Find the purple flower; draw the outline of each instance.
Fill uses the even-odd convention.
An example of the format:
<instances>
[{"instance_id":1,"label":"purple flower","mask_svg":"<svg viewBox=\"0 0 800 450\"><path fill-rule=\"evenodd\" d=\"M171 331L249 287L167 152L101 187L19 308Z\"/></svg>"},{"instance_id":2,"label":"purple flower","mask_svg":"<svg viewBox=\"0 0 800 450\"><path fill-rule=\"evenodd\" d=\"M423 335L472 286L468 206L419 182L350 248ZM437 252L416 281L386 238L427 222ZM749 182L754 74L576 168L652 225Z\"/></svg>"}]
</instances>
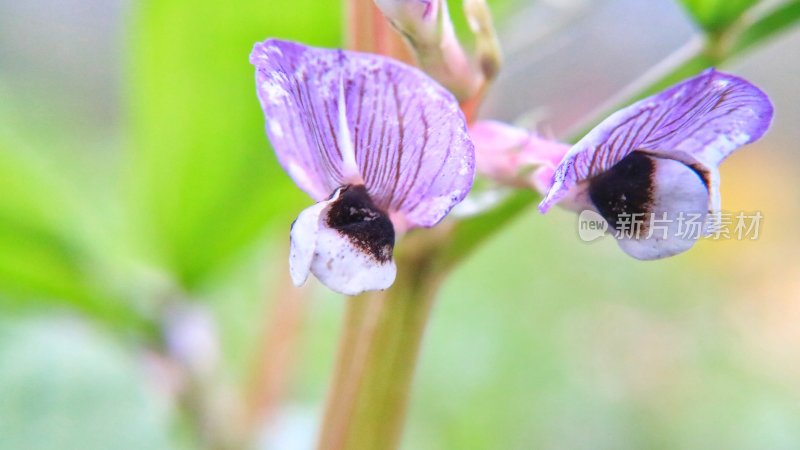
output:
<instances>
[{"instance_id":1,"label":"purple flower","mask_svg":"<svg viewBox=\"0 0 800 450\"><path fill-rule=\"evenodd\" d=\"M294 181L318 203L301 212L291 229L290 271L295 285L303 284L311 272L330 289L349 295L389 287L395 279L396 268L392 258L396 233L412 227L431 227L438 223L469 192L474 176L474 149L467 133L464 117L452 95L418 70L384 57L347 51L311 48L295 43L271 39L255 45L249 61L256 66L257 91L266 119L266 130L280 163Z\"/></svg>"},{"instance_id":2,"label":"purple flower","mask_svg":"<svg viewBox=\"0 0 800 450\"><path fill-rule=\"evenodd\" d=\"M598 212L617 233L618 243L625 252L639 259L657 259L677 254L689 249L697 239L697 234L681 233L682 221L689 217L696 217L709 228L713 225L720 208L718 164L738 148L760 138L771 124L773 108L766 94L745 80L710 68L701 74L652 97L642 100L611 115L574 146L556 169L552 186L539 208L543 213L559 201L574 209L588 209ZM638 217L640 221L636 230L624 230ZM657 233L653 233L657 220L659 229Z\"/></svg>"}]
</instances>

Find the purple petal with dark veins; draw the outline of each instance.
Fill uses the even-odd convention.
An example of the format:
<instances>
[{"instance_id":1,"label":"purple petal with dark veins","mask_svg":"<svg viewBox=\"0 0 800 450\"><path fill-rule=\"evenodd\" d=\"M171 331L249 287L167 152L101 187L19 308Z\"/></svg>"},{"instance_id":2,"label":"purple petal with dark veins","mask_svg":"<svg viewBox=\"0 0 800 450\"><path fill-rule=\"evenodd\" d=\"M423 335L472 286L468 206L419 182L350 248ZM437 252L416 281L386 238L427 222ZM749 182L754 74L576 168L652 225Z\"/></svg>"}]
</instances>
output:
<instances>
[{"instance_id":1,"label":"purple petal with dark veins","mask_svg":"<svg viewBox=\"0 0 800 450\"><path fill-rule=\"evenodd\" d=\"M474 149L468 135L464 118L454 97L421 71L391 59L375 55L340 50L318 49L291 42L271 39L255 45L249 61L256 66L257 92L266 117L266 131L281 164L298 185L318 202L342 185L363 183L377 206L411 226L434 226L469 192L474 176Z\"/></svg>"},{"instance_id":2,"label":"purple petal with dark veins","mask_svg":"<svg viewBox=\"0 0 800 450\"><path fill-rule=\"evenodd\" d=\"M771 124L773 108L766 94L744 79L710 69L657 95L640 101L613 114L597 126L573 147L556 170L553 186L539 207L543 213L567 195L572 188L579 183L607 171L633 151L637 150L690 164L697 163L713 171L719 163L739 147L759 139Z\"/></svg>"}]
</instances>

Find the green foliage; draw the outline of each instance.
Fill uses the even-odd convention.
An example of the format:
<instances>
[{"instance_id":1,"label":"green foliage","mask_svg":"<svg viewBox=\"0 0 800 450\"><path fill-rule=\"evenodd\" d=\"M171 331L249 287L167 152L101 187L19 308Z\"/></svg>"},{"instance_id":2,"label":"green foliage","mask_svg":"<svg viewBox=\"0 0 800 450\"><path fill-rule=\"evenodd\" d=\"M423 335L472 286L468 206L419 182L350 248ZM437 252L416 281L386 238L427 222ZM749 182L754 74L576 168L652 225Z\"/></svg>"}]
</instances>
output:
<instances>
[{"instance_id":1,"label":"green foliage","mask_svg":"<svg viewBox=\"0 0 800 450\"><path fill-rule=\"evenodd\" d=\"M450 245L447 246L442 257L441 264L448 269L453 267L469 256L482 244L490 239L516 217L532 205L537 203L540 199L536 193L526 190L517 190L504 199L496 207L477 215L460 220L455 226Z\"/></svg>"},{"instance_id":2,"label":"green foliage","mask_svg":"<svg viewBox=\"0 0 800 450\"><path fill-rule=\"evenodd\" d=\"M68 220L69 214L59 190L54 188L51 177L18 152L12 152L9 145L0 145L0 190L3 194L0 198L0 287L7 292L11 291L21 295L47 295L73 299L77 302L91 301L91 288L81 281L80 259L78 245L68 237L64 225Z\"/></svg>"},{"instance_id":3,"label":"green foliage","mask_svg":"<svg viewBox=\"0 0 800 450\"><path fill-rule=\"evenodd\" d=\"M0 322L0 401L0 449L119 449L159 449L176 448L169 445L166 433L169 419L163 406L152 391L143 382L142 366L132 357L111 343L107 337L92 331L76 321L60 320L40 320L14 323Z\"/></svg>"},{"instance_id":4,"label":"green foliage","mask_svg":"<svg viewBox=\"0 0 800 450\"><path fill-rule=\"evenodd\" d=\"M741 17L743 13L756 4L759 0L680 0L684 7L686 8L693 18L705 31L714 33L723 31L730 26Z\"/></svg>"},{"instance_id":5,"label":"green foliage","mask_svg":"<svg viewBox=\"0 0 800 450\"><path fill-rule=\"evenodd\" d=\"M68 306L101 321L118 326L126 322L133 324L138 320L128 307L102 278L100 267L110 263L99 255L97 250L82 238L75 199L69 195L58 173L42 161L34 157L35 153L21 143L4 136L4 140L0 144L0 211L0 303L7 311L47 305Z\"/></svg>"},{"instance_id":6,"label":"green foliage","mask_svg":"<svg viewBox=\"0 0 800 450\"><path fill-rule=\"evenodd\" d=\"M253 69L247 60L253 44L268 37L296 38L315 45L336 45L339 41L340 6L337 2L240 0L231 2L172 0L152 0L138 3L131 34L130 59L127 79L133 139L130 154L131 192L137 211L136 223L144 235L151 256L168 269L185 288L195 287L235 254L263 235L266 226L273 222L284 233L306 198L282 171L269 148L264 132L263 118L255 93Z\"/></svg>"},{"instance_id":7,"label":"green foliage","mask_svg":"<svg viewBox=\"0 0 800 450\"><path fill-rule=\"evenodd\" d=\"M800 0L791 0L779 6L754 22L751 26L738 36L733 51L739 53L769 38L776 36L782 32L786 31L800 19Z\"/></svg>"},{"instance_id":8,"label":"green foliage","mask_svg":"<svg viewBox=\"0 0 800 450\"><path fill-rule=\"evenodd\" d=\"M763 356L763 348L743 350L743 334L759 334L757 328L746 332L732 323L729 314L737 292L736 275L718 267L708 271L704 269L713 258L714 243L709 242L683 256L644 264L624 255L610 236L591 243L579 242L573 212L552 210L545 221L530 207L450 275L434 308L412 395L410 420L404 450L465 449L709 449L788 449L800 446L800 432L794 424L800 417L800 407L792 395L780 394L787 384L774 381L784 369L768 369L756 361ZM758 298L753 303L770 301Z\"/></svg>"},{"instance_id":9,"label":"green foliage","mask_svg":"<svg viewBox=\"0 0 800 450\"><path fill-rule=\"evenodd\" d=\"M473 46L474 36L470 30L464 10L462 0L447 0L448 10L457 35L461 42L467 46ZM521 6L523 0L485 0L491 11L495 23L500 23L501 20L511 14L514 7Z\"/></svg>"}]
</instances>

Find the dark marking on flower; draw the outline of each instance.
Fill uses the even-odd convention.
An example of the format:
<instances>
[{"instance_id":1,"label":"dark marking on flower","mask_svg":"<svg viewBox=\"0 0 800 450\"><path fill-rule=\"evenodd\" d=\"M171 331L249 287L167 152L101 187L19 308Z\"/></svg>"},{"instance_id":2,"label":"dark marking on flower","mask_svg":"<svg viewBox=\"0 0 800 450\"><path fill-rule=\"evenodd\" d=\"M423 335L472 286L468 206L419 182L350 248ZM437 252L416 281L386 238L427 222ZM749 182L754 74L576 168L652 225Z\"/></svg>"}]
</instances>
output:
<instances>
[{"instance_id":1,"label":"dark marking on flower","mask_svg":"<svg viewBox=\"0 0 800 450\"><path fill-rule=\"evenodd\" d=\"M706 188L706 189L710 191L710 175L707 169L706 169L700 164L690 164L686 166L696 173L701 180Z\"/></svg>"},{"instance_id":2,"label":"dark marking on flower","mask_svg":"<svg viewBox=\"0 0 800 450\"><path fill-rule=\"evenodd\" d=\"M653 176L656 168L655 161L644 153L639 151L633 151L608 170L590 179L588 192L591 200L599 212L614 229L618 229L618 220L625 216L629 227L631 223L636 223L640 232L645 232L650 218L643 215L651 211L653 200Z\"/></svg>"},{"instance_id":3,"label":"dark marking on flower","mask_svg":"<svg viewBox=\"0 0 800 450\"><path fill-rule=\"evenodd\" d=\"M388 262L392 258L393 248L395 240L395 232L389 216L378 208L372 201L364 185L350 185L342 188L338 199L331 204L326 220L328 226L347 238L352 244L380 263Z\"/></svg>"}]
</instances>

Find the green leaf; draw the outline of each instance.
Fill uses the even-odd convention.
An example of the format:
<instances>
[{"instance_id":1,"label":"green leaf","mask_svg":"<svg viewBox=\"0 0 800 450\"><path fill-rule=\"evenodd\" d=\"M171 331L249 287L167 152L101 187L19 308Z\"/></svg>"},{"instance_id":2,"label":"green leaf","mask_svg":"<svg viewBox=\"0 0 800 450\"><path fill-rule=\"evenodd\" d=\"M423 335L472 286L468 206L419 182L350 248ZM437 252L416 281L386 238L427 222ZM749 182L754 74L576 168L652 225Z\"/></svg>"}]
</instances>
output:
<instances>
[{"instance_id":1,"label":"green leaf","mask_svg":"<svg viewBox=\"0 0 800 450\"><path fill-rule=\"evenodd\" d=\"M255 93L254 70L247 60L254 43L271 36L299 40L307 44L334 46L339 44L341 15L338 2L274 0L237 0L224 3L206 0L149 0L137 3L130 40L131 53L127 80L133 142L130 153L130 189L137 214L136 223L152 259L169 270L183 286L190 289L207 280L213 273L263 235L270 225L287 234L291 221L309 200L279 167L264 132L264 120Z\"/></svg>"},{"instance_id":2,"label":"green leaf","mask_svg":"<svg viewBox=\"0 0 800 450\"><path fill-rule=\"evenodd\" d=\"M688 11L696 22L707 32L718 33L723 31L732 25L735 21L741 17L743 13L756 4L760 0L679 0Z\"/></svg>"},{"instance_id":3,"label":"green leaf","mask_svg":"<svg viewBox=\"0 0 800 450\"><path fill-rule=\"evenodd\" d=\"M783 4L766 14L751 25L739 35L733 48L732 52L736 54L740 53L761 42L767 39L775 37L788 29L793 25L800 21L800 0L793 0Z\"/></svg>"},{"instance_id":4,"label":"green leaf","mask_svg":"<svg viewBox=\"0 0 800 450\"><path fill-rule=\"evenodd\" d=\"M473 44L474 36L469 27L467 19L464 10L463 0L448 0L448 10L457 35L463 44L468 46ZM501 26L505 20L520 8L524 6L522 0L486 0L491 12L494 23L496 27Z\"/></svg>"},{"instance_id":5,"label":"green leaf","mask_svg":"<svg viewBox=\"0 0 800 450\"><path fill-rule=\"evenodd\" d=\"M82 323L72 320L38 320L10 323L6 321L0 324L0 403L0 449L161 449L174 448L168 435L170 419L161 399L156 398L152 387L146 385L142 368L134 359L102 334L86 328Z\"/></svg>"},{"instance_id":6,"label":"green leaf","mask_svg":"<svg viewBox=\"0 0 800 450\"><path fill-rule=\"evenodd\" d=\"M20 155L3 147L0 151L0 192L4 192L0 199L0 291L12 291L20 294L61 296L79 301L88 295L87 289L80 281L77 268L78 250L77 245L68 239L64 224L66 218L65 203L58 190L54 189L48 178Z\"/></svg>"},{"instance_id":7,"label":"green leaf","mask_svg":"<svg viewBox=\"0 0 800 450\"><path fill-rule=\"evenodd\" d=\"M0 307L6 312L47 305L67 306L116 327L136 323L140 320L103 278L100 268L104 263L97 253L82 237L84 233L77 224L75 203L55 171L34 156L35 152L19 143L9 144L0 139L0 240Z\"/></svg>"}]
</instances>

